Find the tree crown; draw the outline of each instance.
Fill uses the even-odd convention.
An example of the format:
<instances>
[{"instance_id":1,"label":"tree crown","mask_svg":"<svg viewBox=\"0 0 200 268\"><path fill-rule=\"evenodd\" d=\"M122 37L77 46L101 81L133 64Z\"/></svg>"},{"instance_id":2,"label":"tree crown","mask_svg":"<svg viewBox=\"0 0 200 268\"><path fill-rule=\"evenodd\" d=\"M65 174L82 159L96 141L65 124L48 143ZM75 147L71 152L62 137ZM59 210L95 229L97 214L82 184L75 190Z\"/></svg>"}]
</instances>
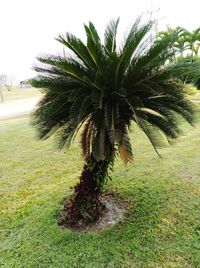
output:
<instances>
[{"instance_id":1,"label":"tree crown","mask_svg":"<svg viewBox=\"0 0 200 268\"><path fill-rule=\"evenodd\" d=\"M116 38L119 19L109 21L105 30L103 43L92 21L84 26L87 38L86 45L78 38L71 34L59 35L56 39L73 52L70 56L57 56L49 55L38 59L41 64L34 69L40 74L29 82L35 87L43 88L45 95L39 104L37 109L34 113L34 123L39 131L40 138L47 138L53 134L57 133L59 147L70 144L77 132L81 129L81 145L84 157L88 159L92 155L98 162L109 156L114 157L118 151L125 164L134 158L128 134L133 120L147 136L156 151L166 142L178 137L181 132L178 122L179 115L192 124L193 120L193 111L190 102L184 98L181 79L182 75L193 71L187 63L169 61L173 52L173 46L177 40L176 34L165 36L155 41L151 42L150 34L152 22L141 24L140 19L136 20L122 44L118 46L116 42Z\"/></svg>"}]
</instances>

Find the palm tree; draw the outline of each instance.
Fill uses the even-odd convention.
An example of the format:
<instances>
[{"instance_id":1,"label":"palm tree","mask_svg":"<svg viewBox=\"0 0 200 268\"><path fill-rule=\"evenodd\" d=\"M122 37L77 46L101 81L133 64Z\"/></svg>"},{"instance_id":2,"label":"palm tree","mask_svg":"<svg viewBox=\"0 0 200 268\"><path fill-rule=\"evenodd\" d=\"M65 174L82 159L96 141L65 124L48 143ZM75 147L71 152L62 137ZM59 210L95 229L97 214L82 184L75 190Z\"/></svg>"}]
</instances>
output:
<instances>
[{"instance_id":1,"label":"palm tree","mask_svg":"<svg viewBox=\"0 0 200 268\"><path fill-rule=\"evenodd\" d=\"M104 42L102 42L93 24L84 25L87 38L87 45L70 33L58 36L57 40L74 53L70 56L49 56L38 58L41 64L34 69L40 74L31 81L32 86L44 89L45 94L33 116L40 138L46 139L55 134L59 137L58 144L60 148L70 145L79 130L81 134L81 148L85 162L79 183L75 187L75 195L70 207L70 213L77 219L83 218L89 221L97 219L101 211L101 204L99 200L99 196L115 160L118 155L126 164L133 161L133 156L129 133L132 122L136 123L147 136L156 151L167 141L177 138L181 132L178 123L178 114L191 124L193 119L193 112L190 102L185 99L182 90L181 75L188 72L188 65L180 63L170 63L168 60L172 53L171 44L176 42L177 36L168 36L158 41L150 43L149 36L152 25L151 21L143 25L138 18L133 25L123 43L118 47L116 43L116 37L119 19L110 21L105 29Z\"/></svg>"},{"instance_id":2,"label":"palm tree","mask_svg":"<svg viewBox=\"0 0 200 268\"><path fill-rule=\"evenodd\" d=\"M186 37L185 36L181 36L181 38L180 36L175 44L175 47L178 53L179 53L178 55L182 57L183 57L183 53L190 48L189 47L189 46L186 40Z\"/></svg>"},{"instance_id":3,"label":"palm tree","mask_svg":"<svg viewBox=\"0 0 200 268\"><path fill-rule=\"evenodd\" d=\"M191 32L187 31L186 36L186 40L188 44L188 46L191 51L191 55L192 57L194 56L198 56L199 49L200 45L200 27L196 29Z\"/></svg>"},{"instance_id":4,"label":"palm tree","mask_svg":"<svg viewBox=\"0 0 200 268\"><path fill-rule=\"evenodd\" d=\"M173 49L173 61L177 55L178 54L182 56L183 56L183 52L189 48L189 46L187 42L186 37L188 33L184 28L179 26L175 28L170 28L172 27L168 26L166 31L159 32L158 35L158 40L163 38L165 39L166 37L170 38L171 36L172 40L172 44L171 45ZM176 38L176 42L174 44L174 37Z\"/></svg>"}]
</instances>

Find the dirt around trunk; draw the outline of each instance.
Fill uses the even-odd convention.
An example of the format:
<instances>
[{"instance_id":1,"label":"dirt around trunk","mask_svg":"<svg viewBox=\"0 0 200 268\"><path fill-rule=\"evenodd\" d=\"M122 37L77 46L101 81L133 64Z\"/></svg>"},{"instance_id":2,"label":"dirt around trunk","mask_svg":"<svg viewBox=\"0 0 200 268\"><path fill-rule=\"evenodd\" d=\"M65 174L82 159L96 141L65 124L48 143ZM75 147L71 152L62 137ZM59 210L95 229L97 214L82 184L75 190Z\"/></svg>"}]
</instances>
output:
<instances>
[{"instance_id":1,"label":"dirt around trunk","mask_svg":"<svg viewBox=\"0 0 200 268\"><path fill-rule=\"evenodd\" d=\"M125 211L125 206L123 206L119 200L119 199L116 194L109 192L105 192L100 195L100 201L102 205L102 211L101 215L97 221L92 223L89 223L81 221L76 224L72 224L73 221L68 220L69 215L67 210L69 201L65 201L64 208L64 209L60 214L58 219L58 223L62 228L66 228L76 232L92 232L96 233L105 228L116 224L124 217Z\"/></svg>"}]
</instances>

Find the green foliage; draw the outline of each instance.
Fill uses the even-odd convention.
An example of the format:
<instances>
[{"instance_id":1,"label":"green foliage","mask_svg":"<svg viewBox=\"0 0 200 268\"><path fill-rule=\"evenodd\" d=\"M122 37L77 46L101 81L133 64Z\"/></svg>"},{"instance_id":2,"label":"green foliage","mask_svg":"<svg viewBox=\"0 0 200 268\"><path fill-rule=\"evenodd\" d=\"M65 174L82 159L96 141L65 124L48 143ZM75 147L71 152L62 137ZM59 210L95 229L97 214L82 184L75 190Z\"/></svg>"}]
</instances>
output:
<instances>
[{"instance_id":1,"label":"green foliage","mask_svg":"<svg viewBox=\"0 0 200 268\"><path fill-rule=\"evenodd\" d=\"M161 32L157 35L158 40L168 37L172 39L172 50L173 52L170 58L171 61L176 60L180 62L184 63L190 66L191 70L188 74L183 72L182 77L183 82L186 83L191 83L199 89L200 87L200 60L199 56L200 40L200 27L195 30L191 32L179 26L180 27L172 28L168 27L166 31L162 32ZM173 40L174 36L176 40L174 43Z\"/></svg>"},{"instance_id":2,"label":"green foliage","mask_svg":"<svg viewBox=\"0 0 200 268\"><path fill-rule=\"evenodd\" d=\"M158 36L158 39L166 38L167 36L172 38L175 37L176 37L176 42L172 45L174 46L173 48L174 56L178 57L179 56L183 56L183 55L186 51L188 57L189 56L198 56L200 45L200 27L190 32L182 27L179 26L175 28L167 27L166 31L159 32L157 38Z\"/></svg>"},{"instance_id":3,"label":"green foliage","mask_svg":"<svg viewBox=\"0 0 200 268\"><path fill-rule=\"evenodd\" d=\"M183 73L182 75L182 79L186 84L191 83L198 88L198 81L200 78L200 58L197 56L188 56L184 57L181 57L177 58L177 62L180 62L182 64L189 65L190 67L193 71L188 73Z\"/></svg>"},{"instance_id":4,"label":"green foliage","mask_svg":"<svg viewBox=\"0 0 200 268\"><path fill-rule=\"evenodd\" d=\"M57 40L73 52L71 56L48 56L37 59L43 64L34 68L40 74L31 81L32 86L44 89L45 95L34 115L34 123L37 127L41 138L46 139L56 132L59 148L70 144L80 128L82 132L81 144L83 154L86 160L92 155L97 161L103 160L109 155L115 156L118 151L125 163L132 161L133 157L131 145L129 139L129 127L133 121L143 130L156 150L162 146L162 141L177 138L181 131L178 126L177 114L192 124L193 111L190 102L184 99L181 78L183 74L190 74L193 70L187 64L179 62L175 63L169 61L173 52L173 47L177 40L177 36L164 36L160 39L150 43L148 36L152 26L151 22L142 25L139 18L133 25L124 41L120 47L116 45L116 36L119 19L110 21L105 30L103 44L92 22L84 26L87 40L86 44L70 33L58 36Z\"/></svg>"},{"instance_id":5,"label":"green foliage","mask_svg":"<svg viewBox=\"0 0 200 268\"><path fill-rule=\"evenodd\" d=\"M196 55L194 56L198 56L200 45L200 27L198 27L198 28L194 30L191 32L187 31L186 34L186 41L188 44L189 48L191 51L191 56Z\"/></svg>"},{"instance_id":6,"label":"green foliage","mask_svg":"<svg viewBox=\"0 0 200 268\"><path fill-rule=\"evenodd\" d=\"M191 84L186 84L184 87L184 93L189 96L194 98L197 98L195 97L197 96L194 97L194 95L195 95L198 93L199 93L199 92L196 87L195 87Z\"/></svg>"}]
</instances>

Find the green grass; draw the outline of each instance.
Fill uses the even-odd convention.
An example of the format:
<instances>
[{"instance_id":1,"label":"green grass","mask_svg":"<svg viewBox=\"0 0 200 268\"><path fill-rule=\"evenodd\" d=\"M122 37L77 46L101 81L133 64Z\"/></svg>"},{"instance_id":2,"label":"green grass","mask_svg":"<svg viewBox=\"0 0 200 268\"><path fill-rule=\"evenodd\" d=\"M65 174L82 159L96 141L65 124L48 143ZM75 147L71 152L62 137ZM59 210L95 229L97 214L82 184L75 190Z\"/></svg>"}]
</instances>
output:
<instances>
[{"instance_id":1,"label":"green grass","mask_svg":"<svg viewBox=\"0 0 200 268\"><path fill-rule=\"evenodd\" d=\"M16 119L5 120L0 123L0 165L1 213L1 262L0 266L8 268L14 267L19 268L52 267L56 268L73 267L108 267L112 268L117 267L200 267L200 126L199 122L194 129L184 124L185 135L179 138L173 146L161 150L162 159L158 158L147 140L137 129L133 128L132 140L135 159L134 164L126 167L120 162L116 162L111 181L106 186L106 190L117 191L122 201L127 203L127 216L116 226L107 228L98 234L84 233L79 234L66 230L62 230L56 223L55 216L62 206L60 202L64 196L69 196L73 191L69 188L76 183L83 164L80 153L77 139L69 151L61 151L55 150L53 139L46 141L38 141L27 117Z\"/></svg>"},{"instance_id":2,"label":"green grass","mask_svg":"<svg viewBox=\"0 0 200 268\"><path fill-rule=\"evenodd\" d=\"M200 100L200 96L199 93L200 95L200 90L199 90L191 84L186 84L184 88L184 92L185 92L187 98L191 100Z\"/></svg>"},{"instance_id":3,"label":"green grass","mask_svg":"<svg viewBox=\"0 0 200 268\"><path fill-rule=\"evenodd\" d=\"M200 95L189 95L188 94L187 99L192 100L200 100ZM198 92L198 94L199 94L199 93Z\"/></svg>"},{"instance_id":4,"label":"green grass","mask_svg":"<svg viewBox=\"0 0 200 268\"><path fill-rule=\"evenodd\" d=\"M41 91L35 88L22 88L14 87L11 91L3 90L4 102L16 100L28 98L39 97L41 96Z\"/></svg>"}]
</instances>

